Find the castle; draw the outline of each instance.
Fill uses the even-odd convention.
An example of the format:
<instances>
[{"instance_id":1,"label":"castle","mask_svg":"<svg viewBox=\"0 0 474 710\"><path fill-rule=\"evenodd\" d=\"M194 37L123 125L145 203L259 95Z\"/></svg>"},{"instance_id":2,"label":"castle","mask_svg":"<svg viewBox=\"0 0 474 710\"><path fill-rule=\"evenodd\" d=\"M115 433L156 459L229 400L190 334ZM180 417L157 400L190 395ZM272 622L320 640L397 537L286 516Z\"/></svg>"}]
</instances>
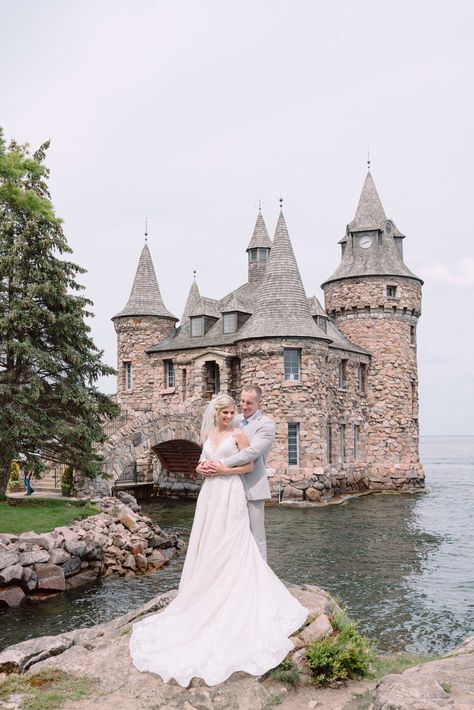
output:
<instances>
[{"instance_id":1,"label":"castle","mask_svg":"<svg viewBox=\"0 0 474 710\"><path fill-rule=\"evenodd\" d=\"M336 270L323 284L325 308L315 296L306 296L282 211L279 216L272 242L260 210L246 251L248 256L248 281L218 301L201 295L196 280L192 283L180 324L164 305L147 243L143 248L129 299L123 310L113 317L118 343L118 378L117 401L123 413L123 423L104 445L105 469L114 481L135 477L139 481L154 480L162 494L194 495L201 484L193 475L200 451L199 431L202 411L213 394L225 392L237 399L242 384L257 383L264 392L263 410L276 422L276 439L267 465L274 498L313 501L327 500L336 494L372 490L415 490L424 486L424 472L419 460L418 393L416 350L416 329L421 310L421 280L403 263L403 235L385 213L369 170L365 180L356 213L340 241L341 261Z\"/></svg>"}]
</instances>

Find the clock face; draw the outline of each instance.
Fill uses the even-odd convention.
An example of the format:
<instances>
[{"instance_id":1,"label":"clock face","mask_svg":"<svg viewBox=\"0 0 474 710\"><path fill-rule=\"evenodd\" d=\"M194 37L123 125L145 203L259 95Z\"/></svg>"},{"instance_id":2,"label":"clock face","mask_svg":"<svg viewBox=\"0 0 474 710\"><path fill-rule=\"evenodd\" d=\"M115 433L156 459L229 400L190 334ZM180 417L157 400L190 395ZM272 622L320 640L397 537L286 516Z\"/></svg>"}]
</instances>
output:
<instances>
[{"instance_id":1,"label":"clock face","mask_svg":"<svg viewBox=\"0 0 474 710\"><path fill-rule=\"evenodd\" d=\"M365 249L369 248L372 244L372 238L368 235L362 235L359 242L360 246Z\"/></svg>"}]
</instances>

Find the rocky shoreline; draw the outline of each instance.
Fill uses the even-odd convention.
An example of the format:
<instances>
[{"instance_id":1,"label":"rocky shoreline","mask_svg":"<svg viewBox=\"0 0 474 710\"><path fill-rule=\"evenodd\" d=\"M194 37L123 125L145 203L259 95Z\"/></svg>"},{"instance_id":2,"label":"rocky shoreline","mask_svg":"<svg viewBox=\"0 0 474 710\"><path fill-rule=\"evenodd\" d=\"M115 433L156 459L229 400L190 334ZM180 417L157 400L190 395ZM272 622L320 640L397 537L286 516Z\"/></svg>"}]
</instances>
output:
<instances>
[{"instance_id":1,"label":"rocky shoreline","mask_svg":"<svg viewBox=\"0 0 474 710\"><path fill-rule=\"evenodd\" d=\"M40 637L11 646L0 653L0 687L14 674L19 678L34 679L36 673L57 669L78 679L85 678L93 681L91 694L85 699L67 702L67 710L115 710L120 707L129 710L265 710L277 704L284 710L295 710L303 708L394 710L467 710L474 707L474 637L468 640L444 658L411 668L401 673L387 675L379 681L351 681L328 688L316 687L310 684L304 659L306 646L309 641L322 638L332 632L330 618L338 609L337 603L323 590L312 585L288 586L290 591L308 610L308 624L293 635L294 649L292 659L300 670L300 685L294 690L268 674L259 678L237 672L221 685L209 687L196 678L185 689L173 682L163 683L159 676L149 673L140 673L132 664L128 648L132 623L163 608L175 597L175 591L159 595L139 608L111 621L86 629L80 629L54 636ZM0 701L0 709L21 710L23 701L21 691Z\"/></svg>"},{"instance_id":2,"label":"rocky shoreline","mask_svg":"<svg viewBox=\"0 0 474 710\"><path fill-rule=\"evenodd\" d=\"M39 601L66 590L79 587L103 576L131 576L155 571L167 563L185 545L177 534L167 535L149 518L140 513L140 508L133 497L125 493L119 493L117 497L105 497L92 501L101 512L95 515L73 523L67 527L59 527L48 533L37 534L33 531L18 535L0 534L0 606L17 607L28 601Z\"/></svg>"}]
</instances>

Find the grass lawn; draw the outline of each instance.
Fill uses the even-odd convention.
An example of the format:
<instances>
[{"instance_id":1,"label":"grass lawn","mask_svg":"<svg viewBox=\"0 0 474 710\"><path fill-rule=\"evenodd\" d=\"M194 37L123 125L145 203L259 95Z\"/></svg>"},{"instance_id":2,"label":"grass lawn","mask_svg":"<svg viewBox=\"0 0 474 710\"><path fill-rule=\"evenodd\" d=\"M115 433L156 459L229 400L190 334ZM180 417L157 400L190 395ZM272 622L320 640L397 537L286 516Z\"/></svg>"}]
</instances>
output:
<instances>
[{"instance_id":1,"label":"grass lawn","mask_svg":"<svg viewBox=\"0 0 474 710\"><path fill-rule=\"evenodd\" d=\"M10 502L0 500L0 533L18 534L22 532L33 530L37 533L50 531L56 527L68 525L73 521L97 514L99 510L88 501L70 501L58 499L40 499L36 498L32 500L16 499L10 499Z\"/></svg>"}]
</instances>

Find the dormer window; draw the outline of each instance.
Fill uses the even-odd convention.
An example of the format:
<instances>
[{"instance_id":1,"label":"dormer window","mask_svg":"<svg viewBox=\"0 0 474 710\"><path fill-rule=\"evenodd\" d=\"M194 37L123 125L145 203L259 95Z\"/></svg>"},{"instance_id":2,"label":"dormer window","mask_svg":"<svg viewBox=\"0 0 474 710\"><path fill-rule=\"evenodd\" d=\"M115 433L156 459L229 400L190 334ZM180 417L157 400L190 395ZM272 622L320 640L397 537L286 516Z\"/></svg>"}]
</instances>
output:
<instances>
[{"instance_id":1,"label":"dormer window","mask_svg":"<svg viewBox=\"0 0 474 710\"><path fill-rule=\"evenodd\" d=\"M202 316L190 317L191 329L191 337L199 337L204 335L204 317Z\"/></svg>"},{"instance_id":2,"label":"dormer window","mask_svg":"<svg viewBox=\"0 0 474 710\"><path fill-rule=\"evenodd\" d=\"M236 332L237 328L237 312L233 312L229 313L223 313L223 334L230 334Z\"/></svg>"},{"instance_id":3,"label":"dormer window","mask_svg":"<svg viewBox=\"0 0 474 710\"><path fill-rule=\"evenodd\" d=\"M323 316L317 316L316 318L316 322L320 329L321 329L325 332L327 332L327 318Z\"/></svg>"}]
</instances>

